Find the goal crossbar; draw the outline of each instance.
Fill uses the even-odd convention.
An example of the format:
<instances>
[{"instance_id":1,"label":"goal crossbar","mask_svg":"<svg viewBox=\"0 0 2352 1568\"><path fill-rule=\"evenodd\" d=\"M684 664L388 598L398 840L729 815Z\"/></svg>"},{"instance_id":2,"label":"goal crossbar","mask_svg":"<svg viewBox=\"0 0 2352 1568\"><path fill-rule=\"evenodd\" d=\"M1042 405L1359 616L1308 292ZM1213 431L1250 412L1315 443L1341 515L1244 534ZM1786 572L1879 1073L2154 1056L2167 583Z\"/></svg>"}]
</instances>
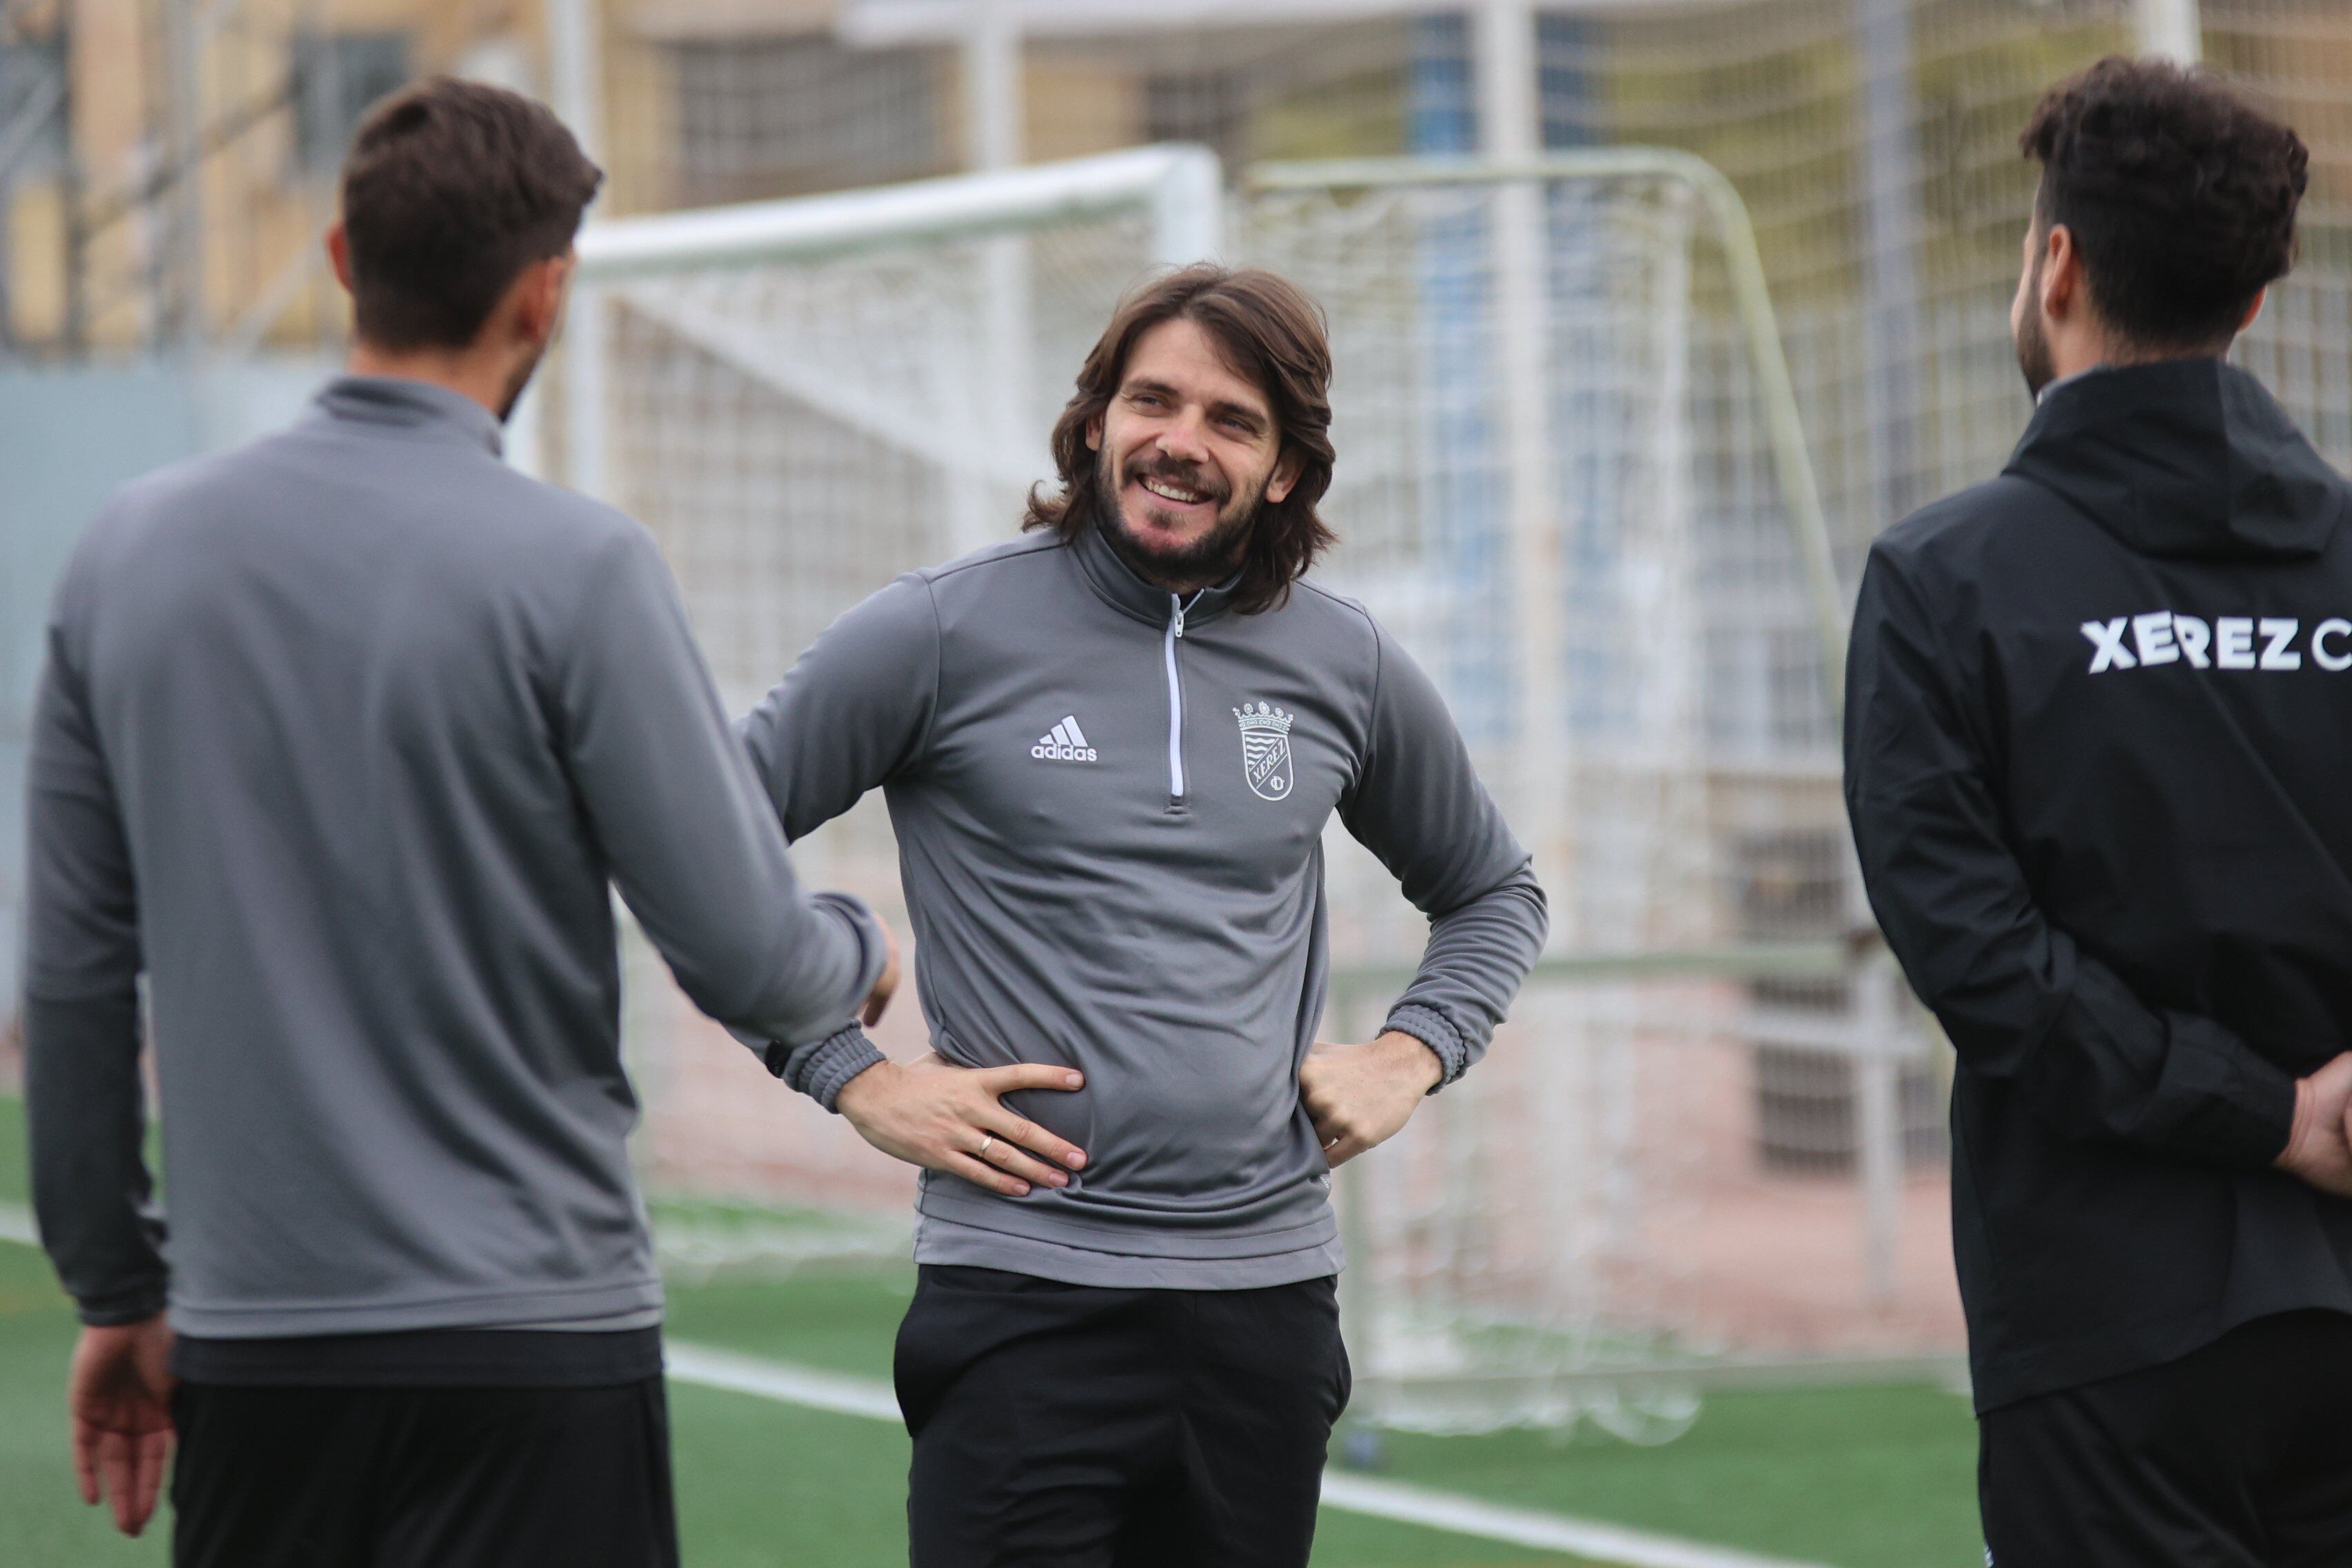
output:
<instances>
[{"instance_id":1,"label":"goal crossbar","mask_svg":"<svg viewBox=\"0 0 2352 1568\"><path fill-rule=\"evenodd\" d=\"M595 284L702 268L812 258L888 242L917 242L1012 232L1141 208L1151 212L1153 260L1179 264L1213 256L1221 249L1221 168L1213 153L1202 147L1171 143L992 173L940 177L847 192L594 222L583 228L577 243L581 280Z\"/></svg>"},{"instance_id":2,"label":"goal crossbar","mask_svg":"<svg viewBox=\"0 0 2352 1568\"><path fill-rule=\"evenodd\" d=\"M709 271L813 261L880 245L918 245L1001 237L1007 245L1051 226L1140 213L1147 216L1146 257L1156 264L1179 265L1216 256L1222 248L1223 173L1214 153L1198 145L1165 143L1052 163L916 181L857 190L592 222L577 237L578 281L562 369L565 408L565 477L574 489L614 500L603 414L609 390L607 299L635 284ZM541 471L535 405L528 403L521 422L533 471Z\"/></svg>"}]
</instances>

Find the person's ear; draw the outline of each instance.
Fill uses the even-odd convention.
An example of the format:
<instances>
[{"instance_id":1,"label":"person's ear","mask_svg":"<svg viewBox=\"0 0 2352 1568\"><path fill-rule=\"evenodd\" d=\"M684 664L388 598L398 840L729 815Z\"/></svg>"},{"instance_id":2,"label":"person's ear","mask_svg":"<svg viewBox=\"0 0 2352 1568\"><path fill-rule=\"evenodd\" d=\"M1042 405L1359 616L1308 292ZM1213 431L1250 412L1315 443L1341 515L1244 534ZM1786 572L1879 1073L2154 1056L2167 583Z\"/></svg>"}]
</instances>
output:
<instances>
[{"instance_id":1,"label":"person's ear","mask_svg":"<svg viewBox=\"0 0 2352 1568\"><path fill-rule=\"evenodd\" d=\"M1099 453L1102 447L1104 430L1104 423L1102 416L1098 414L1087 420L1084 434L1085 442L1088 449Z\"/></svg>"},{"instance_id":2,"label":"person's ear","mask_svg":"<svg viewBox=\"0 0 2352 1568\"><path fill-rule=\"evenodd\" d=\"M2235 331L2242 333L2252 327L2259 316L2266 301L2268 289L2266 286L2257 290Z\"/></svg>"},{"instance_id":3,"label":"person's ear","mask_svg":"<svg viewBox=\"0 0 2352 1568\"><path fill-rule=\"evenodd\" d=\"M1295 489L1303 468L1303 460L1286 446L1275 467L1265 490L1265 500L1271 504L1281 504Z\"/></svg>"},{"instance_id":4,"label":"person's ear","mask_svg":"<svg viewBox=\"0 0 2352 1568\"><path fill-rule=\"evenodd\" d=\"M2081 257L2069 226L2053 224L2046 235L2041 302L2043 313L2053 321L2062 321L2075 310L2082 302L2084 288Z\"/></svg>"},{"instance_id":5,"label":"person's ear","mask_svg":"<svg viewBox=\"0 0 2352 1568\"><path fill-rule=\"evenodd\" d=\"M526 271L521 287L516 322L519 333L534 346L543 345L554 335L561 320L576 261L573 253L567 253L535 264Z\"/></svg>"},{"instance_id":6,"label":"person's ear","mask_svg":"<svg viewBox=\"0 0 2352 1568\"><path fill-rule=\"evenodd\" d=\"M330 225L323 238L332 271L338 282L346 292L352 292L353 288L348 237L343 223L339 218Z\"/></svg>"}]
</instances>

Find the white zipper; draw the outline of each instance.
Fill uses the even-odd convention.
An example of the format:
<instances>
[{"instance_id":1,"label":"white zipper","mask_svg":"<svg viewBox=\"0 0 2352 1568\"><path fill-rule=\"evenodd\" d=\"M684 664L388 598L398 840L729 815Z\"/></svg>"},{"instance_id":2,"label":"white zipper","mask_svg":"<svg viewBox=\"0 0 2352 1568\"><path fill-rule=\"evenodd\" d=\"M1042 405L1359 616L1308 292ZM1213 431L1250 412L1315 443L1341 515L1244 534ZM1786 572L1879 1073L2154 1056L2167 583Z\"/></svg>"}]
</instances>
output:
<instances>
[{"instance_id":1,"label":"white zipper","mask_svg":"<svg viewBox=\"0 0 2352 1568\"><path fill-rule=\"evenodd\" d=\"M1171 594L1171 616L1162 642L1169 698L1169 730L1168 752L1171 802L1181 802L1186 795L1182 744L1182 697L1176 648L1177 642L1183 637L1188 602Z\"/></svg>"}]
</instances>

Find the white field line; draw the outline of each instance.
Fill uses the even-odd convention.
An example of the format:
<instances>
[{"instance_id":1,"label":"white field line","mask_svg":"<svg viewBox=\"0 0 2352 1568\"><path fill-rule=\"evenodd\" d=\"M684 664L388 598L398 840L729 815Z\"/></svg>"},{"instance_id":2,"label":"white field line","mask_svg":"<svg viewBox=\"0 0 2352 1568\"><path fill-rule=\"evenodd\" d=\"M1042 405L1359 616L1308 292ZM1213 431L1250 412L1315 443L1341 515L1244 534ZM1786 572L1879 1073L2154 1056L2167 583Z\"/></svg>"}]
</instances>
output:
<instances>
[{"instance_id":1,"label":"white field line","mask_svg":"<svg viewBox=\"0 0 2352 1568\"><path fill-rule=\"evenodd\" d=\"M1464 1496L1362 1477L1326 1472L1321 1488L1324 1505L1346 1511L1531 1548L1567 1552L1618 1568L1817 1568L1822 1565L1763 1557L1598 1521L1492 1503ZM840 1414L896 1422L901 1418L893 1392L882 1383L808 1369L688 1343L671 1342L665 1348L671 1379Z\"/></svg>"},{"instance_id":2,"label":"white field line","mask_svg":"<svg viewBox=\"0 0 2352 1568\"><path fill-rule=\"evenodd\" d=\"M902 1420L895 1395L888 1386L875 1381L792 1365L694 1344L668 1341L665 1345L666 1368L670 1380L740 1393L833 1413L893 1422Z\"/></svg>"},{"instance_id":3,"label":"white field line","mask_svg":"<svg viewBox=\"0 0 2352 1568\"><path fill-rule=\"evenodd\" d=\"M1535 1549L1567 1552L1617 1568L1823 1568L1818 1564L1760 1556L1593 1521L1497 1504L1468 1497L1370 1478L1326 1472L1322 1485L1323 1504L1340 1510ZM816 1410L895 1423L901 1419L894 1393L881 1383L674 1341L665 1344L667 1374L675 1381L739 1393ZM0 1202L0 1242L37 1243L32 1216L26 1205Z\"/></svg>"},{"instance_id":4,"label":"white field line","mask_svg":"<svg viewBox=\"0 0 2352 1568\"><path fill-rule=\"evenodd\" d=\"M1326 1471L1321 1488L1324 1505L1344 1510L1527 1547L1569 1552L1597 1563L1633 1568L1818 1568L1822 1565L1766 1557L1593 1521L1513 1507L1402 1483Z\"/></svg>"}]
</instances>

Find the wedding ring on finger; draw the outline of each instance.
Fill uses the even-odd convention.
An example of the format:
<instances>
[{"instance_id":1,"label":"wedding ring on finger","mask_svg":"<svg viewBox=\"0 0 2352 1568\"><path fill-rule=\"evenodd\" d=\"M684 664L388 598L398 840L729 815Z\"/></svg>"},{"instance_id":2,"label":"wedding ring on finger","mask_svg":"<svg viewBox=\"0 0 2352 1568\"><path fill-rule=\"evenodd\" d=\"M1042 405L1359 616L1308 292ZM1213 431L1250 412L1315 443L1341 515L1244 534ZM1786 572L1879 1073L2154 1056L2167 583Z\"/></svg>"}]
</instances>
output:
<instances>
[{"instance_id":1,"label":"wedding ring on finger","mask_svg":"<svg viewBox=\"0 0 2352 1568\"><path fill-rule=\"evenodd\" d=\"M994 1134L987 1134L976 1153L975 1157L983 1161L987 1160L991 1147L996 1140Z\"/></svg>"}]
</instances>

